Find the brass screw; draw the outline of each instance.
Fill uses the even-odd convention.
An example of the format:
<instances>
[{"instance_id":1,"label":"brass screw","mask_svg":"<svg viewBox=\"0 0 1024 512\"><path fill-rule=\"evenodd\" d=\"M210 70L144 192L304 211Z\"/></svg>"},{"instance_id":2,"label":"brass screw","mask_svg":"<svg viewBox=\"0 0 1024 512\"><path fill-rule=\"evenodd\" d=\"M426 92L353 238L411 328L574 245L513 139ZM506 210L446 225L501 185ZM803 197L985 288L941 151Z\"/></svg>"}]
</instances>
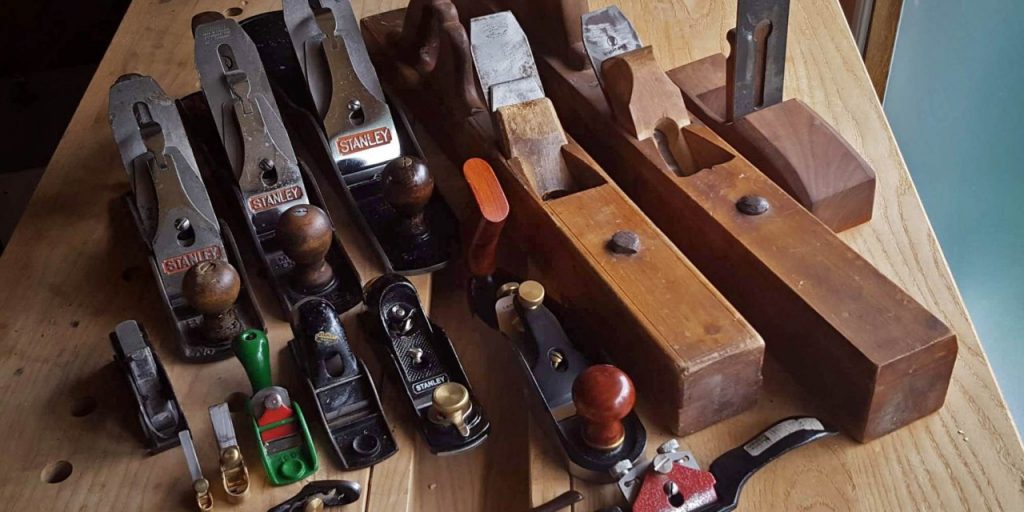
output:
<instances>
[{"instance_id":1,"label":"brass screw","mask_svg":"<svg viewBox=\"0 0 1024 512\"><path fill-rule=\"evenodd\" d=\"M561 364L564 360L564 356L561 351L556 350L549 353L549 358L552 368L558 369Z\"/></svg>"},{"instance_id":2,"label":"brass screw","mask_svg":"<svg viewBox=\"0 0 1024 512\"><path fill-rule=\"evenodd\" d=\"M539 282L530 280L524 282L519 285L517 297L520 304L527 309L535 309L542 304L545 296L545 292L544 288Z\"/></svg>"}]
</instances>

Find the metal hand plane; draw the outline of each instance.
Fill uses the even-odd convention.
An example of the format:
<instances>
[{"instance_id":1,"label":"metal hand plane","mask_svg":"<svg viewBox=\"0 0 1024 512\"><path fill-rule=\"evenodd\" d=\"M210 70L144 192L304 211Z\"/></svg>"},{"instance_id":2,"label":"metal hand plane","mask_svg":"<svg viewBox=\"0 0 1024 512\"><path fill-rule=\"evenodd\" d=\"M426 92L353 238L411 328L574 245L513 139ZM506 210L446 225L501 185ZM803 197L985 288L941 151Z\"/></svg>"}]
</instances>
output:
<instances>
[{"instance_id":1,"label":"metal hand plane","mask_svg":"<svg viewBox=\"0 0 1024 512\"><path fill-rule=\"evenodd\" d=\"M434 454L454 454L471 449L481 444L489 435L490 425L481 406L472 395L470 383L451 341L443 330L429 320L424 312L413 284L399 274L385 274L367 284L365 300L368 311L362 315L367 330L393 364L396 378L401 384L417 418L420 430Z\"/></svg>"},{"instance_id":2,"label":"metal hand plane","mask_svg":"<svg viewBox=\"0 0 1024 512\"><path fill-rule=\"evenodd\" d=\"M397 103L385 95L366 50L349 0L285 0L283 16L298 65L289 67L290 74L300 76L279 80L281 84L306 83L305 90L286 89L297 104L309 104L302 98L311 97L314 134L306 134L307 139L330 157L331 162L324 171L332 176L385 265L386 271L410 275L436 270L446 265L455 235L453 214L439 194L434 194L434 180L404 112ZM263 52L265 62L270 53L269 49ZM261 36L271 30L260 30Z\"/></svg>"},{"instance_id":3,"label":"metal hand plane","mask_svg":"<svg viewBox=\"0 0 1024 512\"><path fill-rule=\"evenodd\" d=\"M346 311L360 302L359 277L335 235L316 184L307 175L306 164L297 158L255 45L238 24L229 18L206 21L197 17L195 27L196 61L203 90L226 155L226 163L217 173L233 192L254 244L285 315L289 314L293 304L307 295L326 298L340 311Z\"/></svg>"},{"instance_id":4,"label":"metal hand plane","mask_svg":"<svg viewBox=\"0 0 1024 512\"><path fill-rule=\"evenodd\" d=\"M467 259L473 278L468 290L471 307L476 315L503 334L515 347L533 393L542 411L540 417L546 431L558 441L572 474L586 480L609 481L611 468L622 459L638 464L646 447L646 429L632 408L635 395L632 382L624 372L610 365L594 365L570 340L559 319L545 303L545 288L536 281L506 281L496 290L486 283L495 283L495 248L509 208L502 189L490 166L480 159L470 159L464 166L464 174L480 213L481 221L469 241Z\"/></svg>"},{"instance_id":5,"label":"metal hand plane","mask_svg":"<svg viewBox=\"0 0 1024 512\"><path fill-rule=\"evenodd\" d=\"M398 449L375 386L365 365L352 351L337 312L329 302L319 298L307 298L299 302L293 311L292 330L295 338L288 343L288 348L301 374L305 378L317 408L319 417L329 438L338 461L343 469L350 470L371 466L393 455Z\"/></svg>"},{"instance_id":6,"label":"metal hand plane","mask_svg":"<svg viewBox=\"0 0 1024 512\"><path fill-rule=\"evenodd\" d=\"M198 165L176 105L151 77L132 74L123 76L111 87L109 105L110 122L131 186L127 201L138 231L148 250L150 262L166 312L174 322L180 352L186 360L199 362L226 358L231 355L230 346L233 337L246 328L263 328L263 321L257 308L232 235L226 224L218 221L202 179Z\"/></svg>"}]
</instances>

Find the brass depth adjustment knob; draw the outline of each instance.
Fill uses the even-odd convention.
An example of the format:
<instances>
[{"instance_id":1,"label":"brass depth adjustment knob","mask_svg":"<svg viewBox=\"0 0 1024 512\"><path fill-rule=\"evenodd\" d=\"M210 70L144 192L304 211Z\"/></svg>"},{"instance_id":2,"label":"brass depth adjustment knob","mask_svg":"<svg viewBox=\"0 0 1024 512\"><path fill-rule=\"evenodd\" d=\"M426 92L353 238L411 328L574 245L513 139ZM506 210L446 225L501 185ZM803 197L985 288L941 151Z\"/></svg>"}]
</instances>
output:
<instances>
[{"instance_id":1,"label":"brass depth adjustment knob","mask_svg":"<svg viewBox=\"0 0 1024 512\"><path fill-rule=\"evenodd\" d=\"M448 382L436 387L432 395L432 404L429 416L434 423L453 425L463 437L467 437L471 434L469 427L465 422L465 418L472 408L469 391L464 385L454 382Z\"/></svg>"},{"instance_id":2,"label":"brass depth adjustment knob","mask_svg":"<svg viewBox=\"0 0 1024 512\"><path fill-rule=\"evenodd\" d=\"M517 291L517 302L524 308L530 310L535 309L543 304L545 296L545 289L538 281L528 280L519 284Z\"/></svg>"},{"instance_id":3,"label":"brass depth adjustment knob","mask_svg":"<svg viewBox=\"0 0 1024 512\"><path fill-rule=\"evenodd\" d=\"M293 206L280 215L276 231L276 236L281 248L296 264L291 276L291 284L298 291L305 293L316 293L328 288L334 281L334 272L325 259L333 240L333 227L329 218L325 212L316 206L306 204Z\"/></svg>"},{"instance_id":4,"label":"brass depth adjustment knob","mask_svg":"<svg viewBox=\"0 0 1024 512\"><path fill-rule=\"evenodd\" d=\"M573 385L572 398L578 414L583 418L582 436L584 441L594 449L610 451L620 446L624 440L625 432L621 420L630 413L635 403L635 388L630 378L623 371L612 365L598 364L589 367L578 376Z\"/></svg>"},{"instance_id":5,"label":"brass depth adjustment knob","mask_svg":"<svg viewBox=\"0 0 1024 512\"><path fill-rule=\"evenodd\" d=\"M405 156L390 161L382 172L383 197L402 217L401 229L403 234L411 235L416 238L421 238L428 235L428 227L426 223L424 211L433 193L434 187L434 179L426 164L418 158Z\"/></svg>"},{"instance_id":6,"label":"brass depth adjustment knob","mask_svg":"<svg viewBox=\"0 0 1024 512\"><path fill-rule=\"evenodd\" d=\"M229 263L222 260L203 261L193 266L186 272L182 282L182 293L187 302L204 316L200 329L202 336L211 343L219 343L229 341L239 334L242 328L234 306L240 292L241 280L237 270Z\"/></svg>"}]
</instances>

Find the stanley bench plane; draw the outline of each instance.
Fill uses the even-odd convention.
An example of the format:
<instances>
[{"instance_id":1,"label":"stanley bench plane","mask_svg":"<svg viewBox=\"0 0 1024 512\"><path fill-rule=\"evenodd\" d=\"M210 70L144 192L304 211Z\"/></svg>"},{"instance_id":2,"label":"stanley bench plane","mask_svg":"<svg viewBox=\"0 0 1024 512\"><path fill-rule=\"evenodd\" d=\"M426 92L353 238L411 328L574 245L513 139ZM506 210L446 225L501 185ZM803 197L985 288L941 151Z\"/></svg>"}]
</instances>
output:
<instances>
[{"instance_id":1,"label":"stanley bench plane","mask_svg":"<svg viewBox=\"0 0 1024 512\"><path fill-rule=\"evenodd\" d=\"M679 90L656 64L652 48L641 45L633 28L617 8L612 7L583 16L584 43L595 69L575 70L553 53L538 60L541 76L568 129L582 140L639 206L763 335L769 350L795 378L830 408L832 417L862 443L886 434L938 409L945 399L957 351L956 337L943 323L869 263L708 128L689 117ZM571 2L582 10L587 2Z\"/></svg>"},{"instance_id":2,"label":"stanley bench plane","mask_svg":"<svg viewBox=\"0 0 1024 512\"><path fill-rule=\"evenodd\" d=\"M464 173L481 214L481 220L468 244L467 260L475 282L468 287L470 304L476 315L503 334L514 346L527 376L530 390L542 412L537 416L562 449L572 475L591 481L608 481L613 466L623 460L636 464L643 456L647 438L645 427L632 409L636 396L632 381L626 374L614 366L592 363L570 340L558 318L544 302L545 290L537 281L505 282L497 293L491 288L488 298L481 294L492 287L476 283L494 283L495 249L509 206L492 169L482 159L471 159L464 165Z\"/></svg>"},{"instance_id":3,"label":"stanley bench plane","mask_svg":"<svg viewBox=\"0 0 1024 512\"><path fill-rule=\"evenodd\" d=\"M319 417L330 440L340 466L346 471L371 466L393 455L398 449L373 381L364 363L352 351L337 312L330 303L320 298L310 297L299 302L293 311L292 328L294 339L287 344L301 375L305 378L317 408Z\"/></svg>"},{"instance_id":4,"label":"stanley bench plane","mask_svg":"<svg viewBox=\"0 0 1024 512\"><path fill-rule=\"evenodd\" d=\"M273 384L271 378L271 356L268 338L263 331L252 329L244 332L234 339L233 348L236 356L241 363L250 381L253 393L247 403L247 408L262 462L271 485L285 485L305 479L317 471L319 464L318 456L300 405L292 399L287 389Z\"/></svg>"},{"instance_id":5,"label":"stanley bench plane","mask_svg":"<svg viewBox=\"0 0 1024 512\"><path fill-rule=\"evenodd\" d=\"M349 0L320 0L315 10L309 0L284 0L283 5L284 18L307 91L290 91L290 95L310 94L315 108L317 130L323 150L331 155L337 180L383 261L386 271L409 275L437 270L447 263L454 238L456 221L444 200L434 192L434 180L402 110L389 104L366 50Z\"/></svg>"},{"instance_id":6,"label":"stanley bench plane","mask_svg":"<svg viewBox=\"0 0 1024 512\"><path fill-rule=\"evenodd\" d=\"M361 316L368 333L376 343L383 359L390 359L393 364L395 375L402 387L416 416L419 428L432 453L443 455L459 453L477 447L485 441L490 431L490 424L482 408L472 394L468 377L448 336L440 327L432 323L425 314L414 286L409 280L397 274L385 274L366 284L364 301L368 309Z\"/></svg>"},{"instance_id":7,"label":"stanley bench plane","mask_svg":"<svg viewBox=\"0 0 1024 512\"><path fill-rule=\"evenodd\" d=\"M110 123L132 188L127 201L137 228L149 251L149 258L165 309L174 322L180 352L187 361L209 361L229 357L231 340L244 329L264 327L231 233L226 224L218 221L201 177L199 168L176 105L151 77L124 74L111 88L109 102Z\"/></svg>"},{"instance_id":8,"label":"stanley bench plane","mask_svg":"<svg viewBox=\"0 0 1024 512\"><path fill-rule=\"evenodd\" d=\"M672 438L661 445L652 461L636 465L626 459L616 465L612 472L618 480L618 486L628 504L630 512L728 512L737 508L742 487L753 474L772 461L790 451L821 439L834 435L838 432L814 417L791 417L776 423L741 446L733 449L718 457L706 471L701 469L691 452L680 451L678 441ZM599 512L622 512L622 507L609 507Z\"/></svg>"},{"instance_id":9,"label":"stanley bench plane","mask_svg":"<svg viewBox=\"0 0 1024 512\"><path fill-rule=\"evenodd\" d=\"M284 315L288 315L294 303L306 296L319 296L328 300L340 311L346 311L360 302L359 277L339 242L314 182L308 178L295 154L255 46L235 20L223 19L203 22L203 15L197 15L195 28L196 62L204 92L227 158L217 173L233 191L269 280L278 297Z\"/></svg>"},{"instance_id":10,"label":"stanley bench plane","mask_svg":"<svg viewBox=\"0 0 1024 512\"><path fill-rule=\"evenodd\" d=\"M414 0L406 11L394 11L363 19L364 36L378 70L419 119L432 119L426 127L454 162L480 156L492 166L512 207L506 231L511 243L525 250L551 295L566 307L563 322L579 327L580 339L593 340L635 379L640 393L663 398L652 402L659 422L678 433L691 433L753 406L760 389L763 343L755 332L574 141L567 136L541 86L527 41L511 17L486 19L472 34L472 44L453 3L445 0ZM479 94L473 61L487 102ZM475 220L461 219L466 226L476 226Z\"/></svg>"},{"instance_id":11,"label":"stanley bench plane","mask_svg":"<svg viewBox=\"0 0 1024 512\"><path fill-rule=\"evenodd\" d=\"M875 171L839 133L806 104L795 98L782 101L790 0L738 0L736 27L726 35L731 49L729 56L715 54L668 71L669 78L682 91L688 109L737 150L756 167L834 231L838 232L871 220L875 187Z\"/></svg>"}]
</instances>

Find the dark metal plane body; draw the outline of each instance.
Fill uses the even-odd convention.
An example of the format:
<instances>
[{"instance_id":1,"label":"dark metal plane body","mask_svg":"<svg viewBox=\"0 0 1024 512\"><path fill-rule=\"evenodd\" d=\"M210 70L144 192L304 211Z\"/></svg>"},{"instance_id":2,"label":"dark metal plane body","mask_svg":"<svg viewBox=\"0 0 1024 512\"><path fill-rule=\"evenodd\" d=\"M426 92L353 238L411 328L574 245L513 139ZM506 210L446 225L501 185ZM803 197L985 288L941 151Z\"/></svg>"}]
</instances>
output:
<instances>
[{"instance_id":1,"label":"dark metal plane body","mask_svg":"<svg viewBox=\"0 0 1024 512\"><path fill-rule=\"evenodd\" d=\"M138 406L138 413L143 432L147 439L147 447L151 455L179 445L179 432L188 430L188 424L162 364L154 351L142 326L133 319L118 324L110 336L115 363L126 377Z\"/></svg>"},{"instance_id":2,"label":"dark metal plane body","mask_svg":"<svg viewBox=\"0 0 1024 512\"><path fill-rule=\"evenodd\" d=\"M227 225L218 221L205 186L177 106L150 76L125 75L111 87L109 106L110 123L132 188L126 200L139 233L149 251L149 259L166 312L174 322L179 349L187 361L206 361L222 359L231 356L230 340L210 343L201 333L202 314L189 305L183 294L183 277L189 268L202 261L221 260L230 263L241 277L241 288L235 308L243 329L264 327L233 237Z\"/></svg>"},{"instance_id":3,"label":"dark metal plane body","mask_svg":"<svg viewBox=\"0 0 1024 512\"><path fill-rule=\"evenodd\" d=\"M300 372L306 380L317 407L318 413L341 467L346 470L368 467L393 455L398 449L389 424L381 405L378 393L365 365L352 351L337 313L328 301L317 298L307 298L296 305L292 326L295 338L288 343L289 350Z\"/></svg>"},{"instance_id":4,"label":"dark metal plane body","mask_svg":"<svg viewBox=\"0 0 1024 512\"><path fill-rule=\"evenodd\" d=\"M432 452L436 454L454 454L476 447L486 439L491 427L481 407L472 396L470 383L451 341L443 330L429 320L423 310L414 286L405 278L397 274L385 274L367 284L365 302L368 310L363 317L369 333L377 343L384 346L393 364L396 376L417 416L420 429ZM462 429L439 420L436 414L435 390L449 383L458 384L466 395L465 408L459 413Z\"/></svg>"},{"instance_id":5,"label":"dark metal plane body","mask_svg":"<svg viewBox=\"0 0 1024 512\"><path fill-rule=\"evenodd\" d=\"M312 204L326 211L320 192L296 155L255 45L238 23L230 19L222 19L198 25L195 30L196 64L207 101L230 165L218 174L231 186L256 248L286 316L296 302L311 294L329 300L339 311L346 311L360 302L359 276L335 235L325 260L334 271L335 279L329 286L311 293L294 289L287 281L295 263L284 252L275 238L278 219L284 211L295 205Z\"/></svg>"}]
</instances>

